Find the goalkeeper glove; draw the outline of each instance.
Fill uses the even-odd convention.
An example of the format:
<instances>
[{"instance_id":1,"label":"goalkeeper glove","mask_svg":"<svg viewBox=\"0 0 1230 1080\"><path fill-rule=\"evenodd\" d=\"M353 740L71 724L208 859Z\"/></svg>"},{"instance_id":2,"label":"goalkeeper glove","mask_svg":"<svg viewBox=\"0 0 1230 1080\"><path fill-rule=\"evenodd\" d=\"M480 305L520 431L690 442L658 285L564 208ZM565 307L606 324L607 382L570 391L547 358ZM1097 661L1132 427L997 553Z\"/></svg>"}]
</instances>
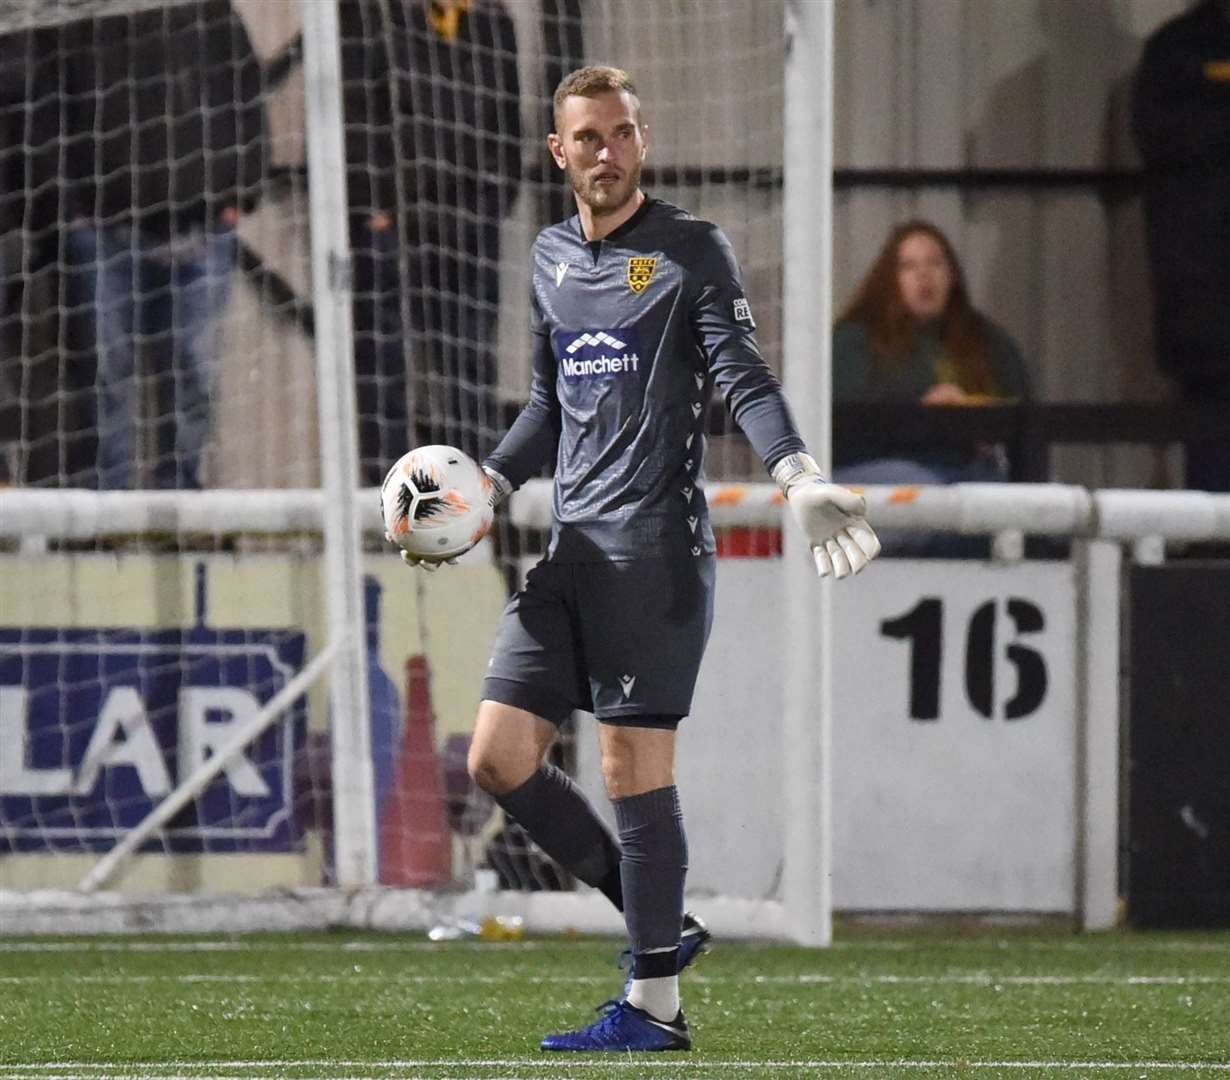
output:
<instances>
[{"instance_id":1,"label":"goalkeeper glove","mask_svg":"<svg viewBox=\"0 0 1230 1080\"><path fill-rule=\"evenodd\" d=\"M861 570L880 552L881 545L875 533L865 519L865 501L861 496L841 486L825 482L812 456L802 453L793 453L779 461L773 470L773 477L783 492L794 516L810 544L818 575L823 578L831 573L836 580Z\"/></svg>"},{"instance_id":2,"label":"goalkeeper glove","mask_svg":"<svg viewBox=\"0 0 1230 1080\"><path fill-rule=\"evenodd\" d=\"M488 501L493 510L501 504L513 490L512 484L499 472L484 464L482 469L488 481ZM401 560L409 567L433 572L443 565L455 565L464 551L446 559L437 559L421 558L413 555L403 549L400 553ZM392 542L392 538L386 534L386 539Z\"/></svg>"},{"instance_id":3,"label":"goalkeeper glove","mask_svg":"<svg viewBox=\"0 0 1230 1080\"><path fill-rule=\"evenodd\" d=\"M489 504L494 510L513 492L513 486L511 482L496 470L484 464L480 467L490 483Z\"/></svg>"},{"instance_id":4,"label":"goalkeeper glove","mask_svg":"<svg viewBox=\"0 0 1230 1080\"><path fill-rule=\"evenodd\" d=\"M402 560L408 567L433 572L443 565L457 563L459 556L455 556L447 559L437 560L416 557L403 549L399 552Z\"/></svg>"}]
</instances>

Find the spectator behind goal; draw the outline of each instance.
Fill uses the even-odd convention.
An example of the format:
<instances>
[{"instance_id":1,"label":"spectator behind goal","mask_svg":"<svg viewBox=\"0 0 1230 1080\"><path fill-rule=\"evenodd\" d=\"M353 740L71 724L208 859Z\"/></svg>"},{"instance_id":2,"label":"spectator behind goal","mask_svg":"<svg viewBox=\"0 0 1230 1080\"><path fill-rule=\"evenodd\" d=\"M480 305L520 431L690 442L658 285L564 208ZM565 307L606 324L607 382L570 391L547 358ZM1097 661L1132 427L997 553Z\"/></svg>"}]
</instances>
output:
<instances>
[{"instance_id":1,"label":"spectator behind goal","mask_svg":"<svg viewBox=\"0 0 1230 1080\"><path fill-rule=\"evenodd\" d=\"M972 306L961 267L950 241L933 223L913 219L895 227L835 327L833 337L833 397L835 402L921 403L925 405L967 405L1027 398L1029 391L1024 363L1018 346L1004 330ZM853 444L836 445L834 479L841 483L933 485L967 481L1003 481L1009 479L1008 461L1002 446L906 446L870 433ZM893 534L882 540L887 554L947 553L949 539L917 533Z\"/></svg>"},{"instance_id":2,"label":"spectator behind goal","mask_svg":"<svg viewBox=\"0 0 1230 1080\"><path fill-rule=\"evenodd\" d=\"M1145 165L1144 203L1155 303L1156 363L1176 381L1181 398L1191 403L1230 402L1230 296L1227 265L1230 255L1230 0L1204 0L1182 15L1166 23L1148 39L1136 76L1133 109L1134 134ZM1187 444L1185 486L1194 490L1230 491L1230 439Z\"/></svg>"},{"instance_id":3,"label":"spectator behind goal","mask_svg":"<svg viewBox=\"0 0 1230 1080\"><path fill-rule=\"evenodd\" d=\"M202 455L210 433L219 316L228 302L237 252L236 223L258 201L267 151L261 68L243 23L227 0L203 0L76 22L63 31L63 58L70 220L66 237L70 334L81 376L96 387L98 487L108 489L137 487L146 427L140 420L144 403L155 400L153 487L194 488L202 486ZM150 380L140 378L143 360Z\"/></svg>"},{"instance_id":4,"label":"spectator behind goal","mask_svg":"<svg viewBox=\"0 0 1230 1080\"><path fill-rule=\"evenodd\" d=\"M481 458L502 426L496 413L494 339L499 302L500 229L517 196L521 175L520 95L515 27L500 0L342 0L339 10L350 233L354 260L356 397L358 402L361 473L367 484L379 483L389 465L412 443L450 442ZM403 341L403 325L408 321L410 356ZM407 397L415 402L412 419L407 413Z\"/></svg>"},{"instance_id":5,"label":"spectator behind goal","mask_svg":"<svg viewBox=\"0 0 1230 1080\"><path fill-rule=\"evenodd\" d=\"M24 484L78 483L88 453L92 472L93 445L83 432L94 420L82 417L87 391L72 392L58 341L58 304L63 219L61 209L63 192L62 53L59 27L41 27L0 34L0 470L9 467L12 482Z\"/></svg>"}]
</instances>

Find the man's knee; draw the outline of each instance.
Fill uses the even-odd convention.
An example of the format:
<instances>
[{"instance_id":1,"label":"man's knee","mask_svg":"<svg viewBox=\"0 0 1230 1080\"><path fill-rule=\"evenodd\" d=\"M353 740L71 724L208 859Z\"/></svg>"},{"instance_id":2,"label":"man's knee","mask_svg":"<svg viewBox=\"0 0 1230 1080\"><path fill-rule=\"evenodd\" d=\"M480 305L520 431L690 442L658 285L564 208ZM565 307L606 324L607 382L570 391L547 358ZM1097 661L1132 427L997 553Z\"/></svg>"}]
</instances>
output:
<instances>
[{"instance_id":1,"label":"man's knee","mask_svg":"<svg viewBox=\"0 0 1230 1080\"><path fill-rule=\"evenodd\" d=\"M538 767L538 761L526 762L522 757L511 758L491 747L478 747L472 743L467 758L467 768L470 777L479 788L494 796L502 795L514 790L528 779Z\"/></svg>"},{"instance_id":2,"label":"man's knee","mask_svg":"<svg viewBox=\"0 0 1230 1080\"><path fill-rule=\"evenodd\" d=\"M608 796L613 799L630 797L673 784L675 733L673 726L641 727L631 719L626 723L603 722L600 727L603 775Z\"/></svg>"},{"instance_id":3,"label":"man's knee","mask_svg":"<svg viewBox=\"0 0 1230 1080\"><path fill-rule=\"evenodd\" d=\"M491 701L484 701L480 707L467 757L467 771L477 787L494 796L506 794L525 783L539 768L546 751L555 736L554 726L526 711Z\"/></svg>"},{"instance_id":4,"label":"man's knee","mask_svg":"<svg viewBox=\"0 0 1230 1080\"><path fill-rule=\"evenodd\" d=\"M630 784L632 770L630 755L624 747L604 744L601 762L601 768L606 792L610 798L621 798Z\"/></svg>"}]
</instances>

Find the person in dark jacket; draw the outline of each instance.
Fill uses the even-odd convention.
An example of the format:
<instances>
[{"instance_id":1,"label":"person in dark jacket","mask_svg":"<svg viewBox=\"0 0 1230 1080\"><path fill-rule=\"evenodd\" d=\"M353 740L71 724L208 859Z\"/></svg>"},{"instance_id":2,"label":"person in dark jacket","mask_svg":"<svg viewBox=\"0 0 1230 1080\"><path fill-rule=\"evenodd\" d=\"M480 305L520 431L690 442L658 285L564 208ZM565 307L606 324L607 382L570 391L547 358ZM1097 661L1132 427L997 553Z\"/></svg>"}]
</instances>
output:
<instances>
[{"instance_id":1,"label":"person in dark jacket","mask_svg":"<svg viewBox=\"0 0 1230 1080\"><path fill-rule=\"evenodd\" d=\"M202 454L210 431L218 317L228 301L237 252L236 223L259 199L267 151L261 68L243 23L227 0L193 2L72 23L63 36L69 224L67 239L70 304L86 316L85 351L96 363L99 486L107 489L137 486L141 404L150 394L139 377L138 342L143 342L158 405L153 486L183 488L201 487Z\"/></svg>"},{"instance_id":2,"label":"person in dark jacket","mask_svg":"<svg viewBox=\"0 0 1230 1080\"><path fill-rule=\"evenodd\" d=\"M915 219L895 226L833 329L833 397L836 402L920 403L926 405L970 405L1028 398L1030 392L1021 351L1007 332L972 304L958 257L947 236L931 222ZM1002 450L978 446L963 447L909 446L871 431L854 442L836 446L833 453L843 476L851 482L932 484L1009 479Z\"/></svg>"},{"instance_id":3,"label":"person in dark jacket","mask_svg":"<svg viewBox=\"0 0 1230 1080\"><path fill-rule=\"evenodd\" d=\"M33 62L35 41L33 32L25 31L0 36L0 485L13 481L14 465L25 428L23 413L27 403L24 385L27 380L22 359L23 263L27 261L23 229L29 200L24 176L26 160L31 154L32 141L29 129L31 86L38 74Z\"/></svg>"},{"instance_id":4,"label":"person in dark jacket","mask_svg":"<svg viewBox=\"0 0 1230 1080\"><path fill-rule=\"evenodd\" d=\"M410 443L446 442L480 457L493 444L497 429L493 340L499 300L499 228L515 202L521 177L520 95L515 27L501 0L343 0L339 9L350 232L354 263L356 371L361 472L366 483L377 483ZM411 329L408 365L401 331L406 324ZM406 384L407 366L415 372L411 389ZM413 421L406 412L409 397L414 399Z\"/></svg>"},{"instance_id":5,"label":"person in dark jacket","mask_svg":"<svg viewBox=\"0 0 1230 1080\"><path fill-rule=\"evenodd\" d=\"M929 406L963 406L1027 399L1030 393L1022 352L1006 331L972 305L959 259L948 237L931 222L914 218L895 226L834 328L832 363L833 399L839 403L918 403ZM1008 480L1010 471L1004 446L964 446L907 445L874 430L834 446L835 481L852 484L930 485ZM985 546L981 540L928 532L885 530L881 537L886 554L979 556Z\"/></svg>"},{"instance_id":6,"label":"person in dark jacket","mask_svg":"<svg viewBox=\"0 0 1230 1080\"><path fill-rule=\"evenodd\" d=\"M59 31L53 27L14 32L0 36L0 232L21 231L21 259L5 269L33 273L55 260L58 217L61 139L60 104L61 75Z\"/></svg>"},{"instance_id":7,"label":"person in dark jacket","mask_svg":"<svg viewBox=\"0 0 1230 1080\"><path fill-rule=\"evenodd\" d=\"M61 44L59 28L40 27L0 35L0 459L11 466L12 480L23 484L70 483L90 440L85 431L94 424L83 389L74 390L61 351L54 346L54 319L49 316L58 291L55 270L60 261L62 178L60 159L63 146L61 118Z\"/></svg>"},{"instance_id":8,"label":"person in dark jacket","mask_svg":"<svg viewBox=\"0 0 1230 1080\"><path fill-rule=\"evenodd\" d=\"M1227 263L1230 258L1230 0L1206 0L1164 25L1148 39L1136 76L1133 104L1133 129L1145 167L1145 214L1154 293L1157 361L1161 369L1174 378L1183 399L1194 402L1230 401L1230 293ZM1194 490L1230 491L1230 445L1229 441L1188 444L1185 483Z\"/></svg>"}]
</instances>

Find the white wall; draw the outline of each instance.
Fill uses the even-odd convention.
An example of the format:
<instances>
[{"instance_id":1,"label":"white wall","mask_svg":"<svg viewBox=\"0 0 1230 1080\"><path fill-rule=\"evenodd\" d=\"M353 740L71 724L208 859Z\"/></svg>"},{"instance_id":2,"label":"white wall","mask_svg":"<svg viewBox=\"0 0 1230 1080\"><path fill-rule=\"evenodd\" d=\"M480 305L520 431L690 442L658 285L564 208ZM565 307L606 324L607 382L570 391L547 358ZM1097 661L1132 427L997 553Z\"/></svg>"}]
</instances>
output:
<instances>
[{"instance_id":1,"label":"white wall","mask_svg":"<svg viewBox=\"0 0 1230 1080\"><path fill-rule=\"evenodd\" d=\"M1075 909L1077 801L1076 590L1072 565L1062 562L1001 567L969 562L886 560L853 585L834 588L833 898L841 910L920 911L975 910L1069 912ZM714 628L690 716L680 727L677 777L689 835L688 892L760 899L776 897L782 871L782 786L786 757L781 728L782 564L778 559L720 559ZM886 628L926 600L939 603L938 640L916 626L915 635L939 645L938 713L932 720L911 717L911 658L917 644ZM578 727L579 781L599 806L605 806L591 718ZM1009 719L1006 707L1023 685L1017 661L1025 652L1045 671L1045 690L1025 715ZM993 706L985 716L970 699L966 671L968 662L990 674ZM1030 604L1042 626L1018 623L1009 613L1009 600ZM968 658L970 637L990 643L987 666ZM992 604L992 637L981 637L973 616Z\"/></svg>"}]
</instances>

